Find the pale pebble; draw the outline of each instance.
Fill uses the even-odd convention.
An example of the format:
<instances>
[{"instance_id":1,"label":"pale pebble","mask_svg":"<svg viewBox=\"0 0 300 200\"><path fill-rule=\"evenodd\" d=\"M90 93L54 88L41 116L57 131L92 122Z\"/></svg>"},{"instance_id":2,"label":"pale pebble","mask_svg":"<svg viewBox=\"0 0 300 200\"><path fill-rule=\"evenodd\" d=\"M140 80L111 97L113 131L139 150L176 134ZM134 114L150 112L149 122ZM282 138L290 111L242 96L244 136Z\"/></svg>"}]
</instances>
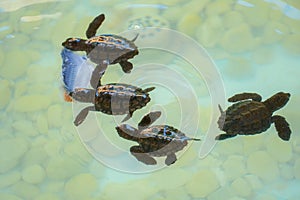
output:
<instances>
[{"instance_id":1,"label":"pale pebble","mask_svg":"<svg viewBox=\"0 0 300 200\"><path fill-rule=\"evenodd\" d=\"M62 118L63 113L62 108L62 106L58 104L53 104L55 105L52 105L48 108L47 113L48 123L49 127L61 127L63 123Z\"/></svg>"},{"instance_id":2,"label":"pale pebble","mask_svg":"<svg viewBox=\"0 0 300 200\"><path fill-rule=\"evenodd\" d=\"M237 11L231 11L229 12L224 15L223 22L223 26L228 29L238 26L243 23L244 23L244 19L241 13Z\"/></svg>"},{"instance_id":3,"label":"pale pebble","mask_svg":"<svg viewBox=\"0 0 300 200\"><path fill-rule=\"evenodd\" d=\"M37 118L36 121L36 125L37 129L39 132L40 133L44 134L48 132L48 123L47 119L44 114L40 114Z\"/></svg>"},{"instance_id":4,"label":"pale pebble","mask_svg":"<svg viewBox=\"0 0 300 200\"><path fill-rule=\"evenodd\" d=\"M29 112L38 111L44 109L45 109L49 106L51 102L51 98L48 97L50 96L44 95L38 95L31 94L33 95L28 95L22 96L14 100L13 107L16 112Z\"/></svg>"},{"instance_id":5,"label":"pale pebble","mask_svg":"<svg viewBox=\"0 0 300 200\"><path fill-rule=\"evenodd\" d=\"M21 81L16 82L14 86L14 98L18 98L25 94L29 88L28 83L28 81L23 80L19 80Z\"/></svg>"},{"instance_id":6,"label":"pale pebble","mask_svg":"<svg viewBox=\"0 0 300 200\"><path fill-rule=\"evenodd\" d=\"M257 50L253 52L251 58L252 58L251 60L258 64L267 64L271 63L274 59L273 50L272 48L263 47L259 47L261 48L255 49Z\"/></svg>"},{"instance_id":7,"label":"pale pebble","mask_svg":"<svg viewBox=\"0 0 300 200\"><path fill-rule=\"evenodd\" d=\"M260 150L264 145L264 140L261 138L264 136L257 135L254 137L243 137L243 141L244 145L243 144L244 154L249 155L250 155L254 152Z\"/></svg>"},{"instance_id":8,"label":"pale pebble","mask_svg":"<svg viewBox=\"0 0 300 200\"><path fill-rule=\"evenodd\" d=\"M233 156L229 156L228 158L223 164L225 176L227 177L227 180L232 180L242 176L246 173L246 169L244 157L242 156L237 156L231 155Z\"/></svg>"},{"instance_id":9,"label":"pale pebble","mask_svg":"<svg viewBox=\"0 0 300 200\"><path fill-rule=\"evenodd\" d=\"M65 184L65 180L60 180L62 181L47 181L47 183L45 187L45 191L47 191L53 193L61 193L63 191Z\"/></svg>"},{"instance_id":10,"label":"pale pebble","mask_svg":"<svg viewBox=\"0 0 300 200\"><path fill-rule=\"evenodd\" d=\"M259 196L258 194L258 199L261 200L278 200L278 198L271 194L260 194Z\"/></svg>"},{"instance_id":11,"label":"pale pebble","mask_svg":"<svg viewBox=\"0 0 300 200\"><path fill-rule=\"evenodd\" d=\"M251 61L249 59L241 57L232 57L228 59L228 63L226 64L226 68L224 69L227 75L238 79L243 79L247 77L251 77L254 73L254 72Z\"/></svg>"},{"instance_id":12,"label":"pale pebble","mask_svg":"<svg viewBox=\"0 0 300 200\"><path fill-rule=\"evenodd\" d=\"M291 144L287 142L282 141L279 137L271 137L266 145L267 149L271 156L279 162L285 163L291 160L293 155L292 148Z\"/></svg>"},{"instance_id":13,"label":"pale pebble","mask_svg":"<svg viewBox=\"0 0 300 200\"><path fill-rule=\"evenodd\" d=\"M244 176L244 177L250 185L252 190L255 191L259 190L264 186L261 180L255 175L248 175L250 174Z\"/></svg>"},{"instance_id":14,"label":"pale pebble","mask_svg":"<svg viewBox=\"0 0 300 200\"><path fill-rule=\"evenodd\" d=\"M31 148L29 151L28 150L24 156L23 163L26 166L28 166L36 164L44 164L48 157L47 153L46 152L43 147L33 147L35 148Z\"/></svg>"},{"instance_id":15,"label":"pale pebble","mask_svg":"<svg viewBox=\"0 0 300 200\"><path fill-rule=\"evenodd\" d=\"M66 144L65 143L64 151L66 154L70 156L78 159L84 163L89 163L89 161L91 161L93 157L91 155L87 150L82 144L79 140L76 140L76 141Z\"/></svg>"},{"instance_id":16,"label":"pale pebble","mask_svg":"<svg viewBox=\"0 0 300 200\"><path fill-rule=\"evenodd\" d=\"M300 158L299 158L295 160L294 168L293 169L294 173L294 177L297 179L300 179Z\"/></svg>"},{"instance_id":17,"label":"pale pebble","mask_svg":"<svg viewBox=\"0 0 300 200\"><path fill-rule=\"evenodd\" d=\"M27 79L31 82L35 83L39 82L38 83L37 85L44 84L49 87L49 83L53 81L57 81L57 77L49 74L55 74L54 69L56 68L46 66L42 66L34 64L32 65L30 65L27 70ZM39 58L37 54L35 59ZM53 87L52 84L51 87Z\"/></svg>"},{"instance_id":18,"label":"pale pebble","mask_svg":"<svg viewBox=\"0 0 300 200\"><path fill-rule=\"evenodd\" d=\"M197 13L195 13L189 12L181 18L178 22L177 26L177 30L178 30L188 35L192 36L194 35L197 28L201 23L202 20L201 19L199 14Z\"/></svg>"},{"instance_id":19,"label":"pale pebble","mask_svg":"<svg viewBox=\"0 0 300 200\"><path fill-rule=\"evenodd\" d=\"M276 43L276 42L280 41L283 37L289 33L289 29L288 26L277 21L269 21L264 28L264 30L263 35L264 33L263 43L268 44Z\"/></svg>"},{"instance_id":20,"label":"pale pebble","mask_svg":"<svg viewBox=\"0 0 300 200\"><path fill-rule=\"evenodd\" d=\"M154 194L158 193L157 192L156 186L151 184L149 181L145 181L146 179L144 180L140 180L128 181L124 183L115 183L111 182L105 185L104 189L103 190L103 196L101 196L105 199L147 199Z\"/></svg>"},{"instance_id":21,"label":"pale pebble","mask_svg":"<svg viewBox=\"0 0 300 200\"><path fill-rule=\"evenodd\" d=\"M95 177L91 174L85 173L81 174L80 174L73 177L67 182L64 189L65 193L69 200L70 199L77 199L81 200L93 195L93 193L97 191L98 187L97 181Z\"/></svg>"},{"instance_id":22,"label":"pale pebble","mask_svg":"<svg viewBox=\"0 0 300 200\"><path fill-rule=\"evenodd\" d=\"M6 51L4 62L1 68L0 67L0 72L1 76L6 78L9 79L15 79L24 75L27 69L27 67L31 61L30 56L29 58L29 53L25 51L16 50L12 50L7 52Z\"/></svg>"},{"instance_id":23,"label":"pale pebble","mask_svg":"<svg viewBox=\"0 0 300 200\"><path fill-rule=\"evenodd\" d=\"M23 200L21 198L13 194L4 193L0 193L0 199L3 200L1 199L6 200Z\"/></svg>"},{"instance_id":24,"label":"pale pebble","mask_svg":"<svg viewBox=\"0 0 300 200\"><path fill-rule=\"evenodd\" d=\"M2 139L0 142L0 164L1 162L0 169L0 173L3 173L15 167L18 163L20 158L24 155L28 148L28 143L25 139L21 138L17 138L13 139ZM9 152L9 155L6 153ZM17 147L19 148L14 148Z\"/></svg>"},{"instance_id":25,"label":"pale pebble","mask_svg":"<svg viewBox=\"0 0 300 200\"><path fill-rule=\"evenodd\" d=\"M238 53L247 51L253 49L256 45L257 42L254 37L249 26L244 23L237 26L231 28L224 33L222 33L222 37L220 43L224 50L230 51L230 52L234 53Z\"/></svg>"},{"instance_id":26,"label":"pale pebble","mask_svg":"<svg viewBox=\"0 0 300 200\"><path fill-rule=\"evenodd\" d=\"M59 200L61 199L60 196L56 195L58 194L47 193L43 193L45 194L40 194L33 199L36 200Z\"/></svg>"},{"instance_id":27,"label":"pale pebble","mask_svg":"<svg viewBox=\"0 0 300 200\"><path fill-rule=\"evenodd\" d=\"M11 88L12 90L10 82L7 80L0 80L0 94L2 94L0 100L0 110L6 107L8 104L11 98ZM1 62L1 55L0 57L0 64Z\"/></svg>"},{"instance_id":28,"label":"pale pebble","mask_svg":"<svg viewBox=\"0 0 300 200\"><path fill-rule=\"evenodd\" d=\"M60 154L60 152L62 148L62 143L57 139L53 139L49 140L44 146L44 149L48 155L54 157Z\"/></svg>"},{"instance_id":29,"label":"pale pebble","mask_svg":"<svg viewBox=\"0 0 300 200\"><path fill-rule=\"evenodd\" d=\"M238 137L233 140L226 140L226 142L220 142L216 145L215 149L216 153L220 154L221 155L240 155L243 151L243 146L241 140L242 142L242 137ZM220 134L222 134L221 131Z\"/></svg>"},{"instance_id":30,"label":"pale pebble","mask_svg":"<svg viewBox=\"0 0 300 200\"><path fill-rule=\"evenodd\" d=\"M51 33L51 38L52 44L56 46L64 41L71 36L72 38L72 36L76 37L76 36L72 34L72 33L74 29L77 25L77 18L74 12L68 12L61 16L59 21L55 24L52 29L55 30L61 30L59 31L54 31L52 35ZM83 27L83 33L85 30L84 29ZM49 41L49 38L48 39Z\"/></svg>"},{"instance_id":31,"label":"pale pebble","mask_svg":"<svg viewBox=\"0 0 300 200\"><path fill-rule=\"evenodd\" d=\"M23 181L19 181L19 182L12 186L12 190L14 193L15 194L25 199L32 199L39 194L40 191L38 187L34 185Z\"/></svg>"},{"instance_id":32,"label":"pale pebble","mask_svg":"<svg viewBox=\"0 0 300 200\"><path fill-rule=\"evenodd\" d=\"M299 49L300 43L300 33L296 33L298 34L291 34L286 36L282 41L283 46L293 55L299 55L300 53L300 47Z\"/></svg>"},{"instance_id":33,"label":"pale pebble","mask_svg":"<svg viewBox=\"0 0 300 200\"><path fill-rule=\"evenodd\" d=\"M12 34L13 30L13 29L6 20L4 21L1 20L0 27L3 27L3 29L4 30L0 31L0 37L1 39L6 37L11 34Z\"/></svg>"},{"instance_id":34,"label":"pale pebble","mask_svg":"<svg viewBox=\"0 0 300 200\"><path fill-rule=\"evenodd\" d=\"M249 184L245 179L241 178L238 178L234 180L231 185L232 189L236 194L236 195L244 197L249 197L252 193L252 192L251 188Z\"/></svg>"},{"instance_id":35,"label":"pale pebble","mask_svg":"<svg viewBox=\"0 0 300 200\"><path fill-rule=\"evenodd\" d=\"M204 169L206 170L202 170L193 175L193 177L186 185L187 192L194 198L204 198L206 197L218 189L220 185L218 179L213 171L206 169L208 170Z\"/></svg>"},{"instance_id":36,"label":"pale pebble","mask_svg":"<svg viewBox=\"0 0 300 200\"><path fill-rule=\"evenodd\" d=\"M192 177L192 174L187 172L187 171L180 168L175 168L177 169L162 170L157 172L152 176L150 178L151 182L155 184L158 188L163 188L166 190L170 189L174 189L182 186L188 183ZM173 175L176 174L176 176ZM180 179L177 178L180 177Z\"/></svg>"},{"instance_id":37,"label":"pale pebble","mask_svg":"<svg viewBox=\"0 0 300 200\"><path fill-rule=\"evenodd\" d=\"M166 199L172 200L179 199L183 200L185 199L189 199L189 195L186 192L184 188L185 187L177 187L179 188L175 188L170 190L163 190L162 193L163 191L165 198L166 196Z\"/></svg>"},{"instance_id":38,"label":"pale pebble","mask_svg":"<svg viewBox=\"0 0 300 200\"><path fill-rule=\"evenodd\" d=\"M200 43L202 45L205 47L211 48L216 46L220 41L220 39L223 35L223 28L222 24L218 24L221 22L220 17L216 16L215 16L208 19L204 23L200 25L195 34L197 39ZM215 25L217 24L221 25L218 27Z\"/></svg>"},{"instance_id":39,"label":"pale pebble","mask_svg":"<svg viewBox=\"0 0 300 200\"><path fill-rule=\"evenodd\" d=\"M233 197L234 195L234 194L231 188L227 183L226 185L225 185L221 187L217 190L209 195L207 198L207 200L220 200L220 198L225 199L229 199Z\"/></svg>"},{"instance_id":40,"label":"pale pebble","mask_svg":"<svg viewBox=\"0 0 300 200\"><path fill-rule=\"evenodd\" d=\"M290 30L291 30L291 33L294 34L300 34L300 24L299 20L290 18L291 17L284 16L283 20L282 21L283 23L288 25Z\"/></svg>"},{"instance_id":41,"label":"pale pebble","mask_svg":"<svg viewBox=\"0 0 300 200\"><path fill-rule=\"evenodd\" d=\"M21 33L15 33L17 34L13 34L13 37L9 44L12 46L10 47L15 46L19 47L19 50L24 53L22 46L26 46L30 41L30 39L28 35ZM26 55L30 56L30 50L26 48L26 52L25 56ZM24 63L19 63L19 65L21 65Z\"/></svg>"},{"instance_id":42,"label":"pale pebble","mask_svg":"<svg viewBox=\"0 0 300 200\"><path fill-rule=\"evenodd\" d=\"M19 22L19 27L20 31L24 34L28 34L28 35L32 34L35 30L35 29L40 27L42 23L42 20L33 21L27 22L25 22L21 20ZM39 14L35 14L33 15L37 15Z\"/></svg>"},{"instance_id":43,"label":"pale pebble","mask_svg":"<svg viewBox=\"0 0 300 200\"><path fill-rule=\"evenodd\" d=\"M285 179L290 180L294 178L293 169L293 167L291 165L287 164L282 164L280 167L280 172L281 176Z\"/></svg>"},{"instance_id":44,"label":"pale pebble","mask_svg":"<svg viewBox=\"0 0 300 200\"><path fill-rule=\"evenodd\" d=\"M264 180L267 181L272 181L279 177L279 171L278 166L276 161L272 159L272 158L267 152L263 151L257 151L249 155L247 162L247 168L249 171L251 173L258 176Z\"/></svg>"},{"instance_id":45,"label":"pale pebble","mask_svg":"<svg viewBox=\"0 0 300 200\"><path fill-rule=\"evenodd\" d=\"M42 182L44 180L45 176L45 172L44 168L40 165L34 164L36 165L33 165L29 166L24 169L23 169L22 173L22 177L25 182L33 184L37 184Z\"/></svg>"},{"instance_id":46,"label":"pale pebble","mask_svg":"<svg viewBox=\"0 0 300 200\"><path fill-rule=\"evenodd\" d=\"M195 164L197 161L197 151L193 148L191 147L189 148L185 151L184 152L181 156L177 158L178 160L176 161L176 165L178 165L180 167L184 166L188 166L192 164Z\"/></svg>"},{"instance_id":47,"label":"pale pebble","mask_svg":"<svg viewBox=\"0 0 300 200\"><path fill-rule=\"evenodd\" d=\"M36 129L33 125L32 121L26 120L19 120L14 122L13 122L12 126L15 130L15 131L20 133L25 134L28 136L36 136L38 135L38 131Z\"/></svg>"},{"instance_id":48,"label":"pale pebble","mask_svg":"<svg viewBox=\"0 0 300 200\"><path fill-rule=\"evenodd\" d=\"M78 162L71 158L67 156L57 156L52 158L48 161L46 168L46 171L47 175L50 179L57 180L63 180L71 177L83 170L83 166L81 166Z\"/></svg>"},{"instance_id":49,"label":"pale pebble","mask_svg":"<svg viewBox=\"0 0 300 200\"><path fill-rule=\"evenodd\" d=\"M232 6L231 4L235 1L231 0L226 0L228 1L215 1L208 4L205 10L206 16L222 15L223 14L228 12L232 9L231 6Z\"/></svg>"},{"instance_id":50,"label":"pale pebble","mask_svg":"<svg viewBox=\"0 0 300 200\"><path fill-rule=\"evenodd\" d=\"M21 175L20 172L16 171L12 171L14 172L10 172L6 174L1 174L0 177L0 189L10 186L16 183L21 179Z\"/></svg>"},{"instance_id":51,"label":"pale pebble","mask_svg":"<svg viewBox=\"0 0 300 200\"><path fill-rule=\"evenodd\" d=\"M246 22L247 22L252 26L256 27L260 27L266 24L269 18L270 9L271 7L269 4L269 3L262 1L251 1L251 4L254 6L250 8L246 6L236 3L234 9L241 12L242 13L244 17Z\"/></svg>"}]
</instances>

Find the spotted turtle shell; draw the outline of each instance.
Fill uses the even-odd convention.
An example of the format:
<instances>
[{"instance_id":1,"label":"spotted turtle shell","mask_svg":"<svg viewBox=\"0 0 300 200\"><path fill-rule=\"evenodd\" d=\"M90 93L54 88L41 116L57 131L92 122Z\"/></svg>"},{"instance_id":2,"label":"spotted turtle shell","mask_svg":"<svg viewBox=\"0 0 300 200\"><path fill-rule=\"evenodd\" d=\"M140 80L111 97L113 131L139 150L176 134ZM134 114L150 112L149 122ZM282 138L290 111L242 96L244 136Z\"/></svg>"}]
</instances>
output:
<instances>
[{"instance_id":1,"label":"spotted turtle shell","mask_svg":"<svg viewBox=\"0 0 300 200\"><path fill-rule=\"evenodd\" d=\"M145 129L141 130L139 139L138 140L139 145L142 146L145 151L146 152L153 156L160 157L160 156L164 156L175 153L183 149L188 143L187 138L184 133L183 133L177 129L171 126L165 125L156 125Z\"/></svg>"},{"instance_id":2,"label":"spotted turtle shell","mask_svg":"<svg viewBox=\"0 0 300 200\"><path fill-rule=\"evenodd\" d=\"M138 54L138 51L136 45L131 41L127 39L117 35L109 34L102 34L104 35L95 36L91 38L87 39L85 43L89 45L91 48L87 50L87 56L89 57L91 61L99 64L103 62L104 61L108 61L108 64L113 64L118 63L123 60L127 60L134 57L134 56Z\"/></svg>"},{"instance_id":3,"label":"spotted turtle shell","mask_svg":"<svg viewBox=\"0 0 300 200\"><path fill-rule=\"evenodd\" d=\"M113 83L101 86L97 88L95 96L95 109L104 113L112 115L120 115L127 114L143 107L151 100L148 93L146 93L140 88L131 85L118 83Z\"/></svg>"},{"instance_id":4,"label":"spotted turtle shell","mask_svg":"<svg viewBox=\"0 0 300 200\"><path fill-rule=\"evenodd\" d=\"M227 134L234 135L238 134L243 135L248 135L261 133L269 128L271 124L271 118L272 114L267 108L264 104L265 103L249 100L245 100L247 101L242 101L234 104L227 109L224 113L222 113L218 121L219 128L227 133Z\"/></svg>"}]
</instances>

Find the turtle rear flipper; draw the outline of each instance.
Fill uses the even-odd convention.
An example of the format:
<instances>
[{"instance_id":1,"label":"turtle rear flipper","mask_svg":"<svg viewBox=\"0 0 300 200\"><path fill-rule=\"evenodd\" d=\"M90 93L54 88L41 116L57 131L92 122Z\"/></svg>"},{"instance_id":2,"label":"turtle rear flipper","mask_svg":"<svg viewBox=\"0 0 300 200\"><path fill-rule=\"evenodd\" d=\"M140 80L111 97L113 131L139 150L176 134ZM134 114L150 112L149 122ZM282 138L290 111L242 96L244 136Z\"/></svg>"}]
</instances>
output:
<instances>
[{"instance_id":1,"label":"turtle rear flipper","mask_svg":"<svg viewBox=\"0 0 300 200\"><path fill-rule=\"evenodd\" d=\"M133 68L133 64L127 61L121 61L119 64L121 65L123 72L128 73L130 73Z\"/></svg>"},{"instance_id":2,"label":"turtle rear flipper","mask_svg":"<svg viewBox=\"0 0 300 200\"><path fill-rule=\"evenodd\" d=\"M290 139L291 131L290 127L289 129L289 125L288 123L285 119L284 117L277 115L273 116L272 117L272 121L275 125L275 127L278 133L278 135L282 140L287 141Z\"/></svg>"},{"instance_id":3,"label":"turtle rear flipper","mask_svg":"<svg viewBox=\"0 0 300 200\"><path fill-rule=\"evenodd\" d=\"M97 29L101 26L102 22L106 19L105 18L104 14L101 14L95 18L94 19L89 25L86 31L86 37L89 38L90 38L96 35Z\"/></svg>"},{"instance_id":4,"label":"turtle rear flipper","mask_svg":"<svg viewBox=\"0 0 300 200\"><path fill-rule=\"evenodd\" d=\"M228 99L229 102L235 102L248 99L253 99L251 100L260 102L262 98L259 94L255 93L239 93L241 94L237 94L233 96Z\"/></svg>"},{"instance_id":5,"label":"turtle rear flipper","mask_svg":"<svg viewBox=\"0 0 300 200\"><path fill-rule=\"evenodd\" d=\"M143 117L141 121L139 122L138 127L140 129L145 128L149 126L161 116L161 112L159 111L153 111L155 112L151 112Z\"/></svg>"},{"instance_id":6,"label":"turtle rear flipper","mask_svg":"<svg viewBox=\"0 0 300 200\"><path fill-rule=\"evenodd\" d=\"M131 154L135 157L136 157L137 160L144 163L145 164L149 165L153 165L157 164L156 160L152 157L147 154L141 146L132 146L130 149Z\"/></svg>"},{"instance_id":7,"label":"turtle rear flipper","mask_svg":"<svg viewBox=\"0 0 300 200\"><path fill-rule=\"evenodd\" d=\"M74 121L74 124L77 126L81 124L86 118L90 110L91 111L95 111L95 107L94 106L90 106L88 107L87 107L81 110L80 112L76 117Z\"/></svg>"},{"instance_id":8,"label":"turtle rear flipper","mask_svg":"<svg viewBox=\"0 0 300 200\"><path fill-rule=\"evenodd\" d=\"M150 87L145 89L142 91L145 93L147 93L154 90L156 88L154 87Z\"/></svg>"},{"instance_id":9,"label":"turtle rear flipper","mask_svg":"<svg viewBox=\"0 0 300 200\"><path fill-rule=\"evenodd\" d=\"M223 140L233 137L237 136L236 135L222 134L221 134L217 136L216 135L215 140Z\"/></svg>"},{"instance_id":10,"label":"turtle rear flipper","mask_svg":"<svg viewBox=\"0 0 300 200\"><path fill-rule=\"evenodd\" d=\"M170 165L176 162L177 158L175 154L176 153L171 153L173 154L169 154L167 157L165 161L165 164L169 166Z\"/></svg>"}]
</instances>

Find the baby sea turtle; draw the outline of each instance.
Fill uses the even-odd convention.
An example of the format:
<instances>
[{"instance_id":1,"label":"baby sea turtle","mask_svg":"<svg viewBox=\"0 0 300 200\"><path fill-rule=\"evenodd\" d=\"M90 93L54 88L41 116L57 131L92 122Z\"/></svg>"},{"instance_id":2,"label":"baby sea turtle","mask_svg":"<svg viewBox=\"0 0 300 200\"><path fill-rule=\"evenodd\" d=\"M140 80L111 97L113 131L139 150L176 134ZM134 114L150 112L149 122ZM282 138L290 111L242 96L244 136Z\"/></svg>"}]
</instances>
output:
<instances>
[{"instance_id":1,"label":"baby sea turtle","mask_svg":"<svg viewBox=\"0 0 300 200\"><path fill-rule=\"evenodd\" d=\"M131 41L123 37L117 35L109 34L103 34L95 37L97 30L103 22L105 18L104 14L100 14L90 23L86 31L86 35L87 39L73 38L75 37L69 38L64 42L62 44L64 47L73 51L85 51L89 59L93 62L97 64L97 66L93 72L92 77L90 82L94 89L97 85L100 75L104 72L107 67L107 65L119 63L121 66L124 72L129 73L134 66L127 60L132 58L139 53L137 48L134 42L137 36Z\"/></svg>"},{"instance_id":2,"label":"baby sea turtle","mask_svg":"<svg viewBox=\"0 0 300 200\"><path fill-rule=\"evenodd\" d=\"M201 139L192 138L185 136L186 135L174 127L167 125L155 125L150 127L151 124L160 117L161 113L162 112L156 111L148 114L144 116L138 125L138 129L136 129L127 124L123 124L115 128L120 136L128 140L135 141L140 144L137 146L132 146L130 149L131 154L136 157L136 159L148 165L154 165L158 162L152 157L159 157L166 156L165 164L170 165L174 163L177 159L175 153L183 149L187 145L189 140L199 140Z\"/></svg>"},{"instance_id":3,"label":"baby sea turtle","mask_svg":"<svg viewBox=\"0 0 300 200\"><path fill-rule=\"evenodd\" d=\"M78 55L73 52L69 50L64 48L61 54L63 61L63 79L65 90L70 97L74 100L81 102L88 103L92 103L94 106L89 106L85 108L79 113L75 119L74 124L77 126L82 123L87 116L89 111L99 111L111 115L119 115L128 114L123 120L124 121L128 120L132 116L133 112L145 106L151 99L148 93L156 88L155 87L151 87L144 89L134 86L128 84L120 83L112 83L104 85L101 85L101 80L98 81L98 85L95 89L81 88L74 88L74 84L76 84L75 76L79 67L76 65L84 65L86 57Z\"/></svg>"},{"instance_id":4,"label":"baby sea turtle","mask_svg":"<svg viewBox=\"0 0 300 200\"><path fill-rule=\"evenodd\" d=\"M249 135L258 134L265 131L274 123L279 136L282 140L289 141L291 132L288 122L287 122L284 117L277 115L273 115L273 112L283 107L289 101L290 93L279 92L263 102L261 102L261 95L254 93L245 93L237 94L228 99L229 102L238 102L231 106L225 111L223 111L219 104L221 115L218 121L218 125L220 129L226 132L226 134L221 134L216 137L216 140L222 140L233 137L237 135Z\"/></svg>"}]
</instances>

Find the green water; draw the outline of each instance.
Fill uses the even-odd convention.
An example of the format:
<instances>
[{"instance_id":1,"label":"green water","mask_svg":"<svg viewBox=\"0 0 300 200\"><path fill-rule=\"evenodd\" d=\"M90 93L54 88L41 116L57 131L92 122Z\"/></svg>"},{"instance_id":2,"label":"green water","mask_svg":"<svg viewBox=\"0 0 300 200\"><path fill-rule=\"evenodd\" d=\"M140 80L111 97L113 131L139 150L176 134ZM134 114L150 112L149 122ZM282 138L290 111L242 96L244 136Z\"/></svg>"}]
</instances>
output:
<instances>
[{"instance_id":1,"label":"green water","mask_svg":"<svg viewBox=\"0 0 300 200\"><path fill-rule=\"evenodd\" d=\"M18 1L5 1L0 2L0 138L0 199L7 200L27 199L42 200L72 199L89 200L145 199L150 200L203 199L211 200L224 199L260 199L267 200L284 199L300 199L300 146L298 105L300 100L299 68L300 40L300 5L297 0L281 1L272 0L264 1L206 0L200 1L168 0L163 3L153 0L143 3L134 0L127 3L116 0L94 0L84 4L80 1ZM125 116L113 117L102 113L90 114L86 122L76 129L73 123L74 117L84 105L64 102L61 78L61 44L66 38L75 36L84 38L87 24L100 13L105 13L106 19L97 33L123 33L129 29L140 33L136 43L140 48L140 54L130 60L135 65L131 74L124 74L118 65L109 66L102 83L127 82L144 88L155 85L156 89L150 95L152 100L146 107L137 111L129 122L134 127L149 110L161 110L164 114L157 122L171 125L180 129L190 136L202 138L202 142L192 142L182 151L178 153L178 161L174 164L165 168L164 158L157 158L158 164L154 166L145 166L129 154L129 148L135 143L118 137L114 128ZM279 138L273 125L265 133L246 137L240 136L216 143L209 139L221 132L216 132L216 112L218 103L229 106L224 100L238 92L258 92L265 99L280 91L292 93L289 103L276 113L285 117L289 123L293 134L287 143ZM179 31L170 35L163 31L139 32L147 25ZM194 50L190 45L200 44ZM133 38L135 34L128 34L128 38ZM212 59L206 56L206 50ZM155 48L147 49L147 45Z\"/></svg>"}]
</instances>

